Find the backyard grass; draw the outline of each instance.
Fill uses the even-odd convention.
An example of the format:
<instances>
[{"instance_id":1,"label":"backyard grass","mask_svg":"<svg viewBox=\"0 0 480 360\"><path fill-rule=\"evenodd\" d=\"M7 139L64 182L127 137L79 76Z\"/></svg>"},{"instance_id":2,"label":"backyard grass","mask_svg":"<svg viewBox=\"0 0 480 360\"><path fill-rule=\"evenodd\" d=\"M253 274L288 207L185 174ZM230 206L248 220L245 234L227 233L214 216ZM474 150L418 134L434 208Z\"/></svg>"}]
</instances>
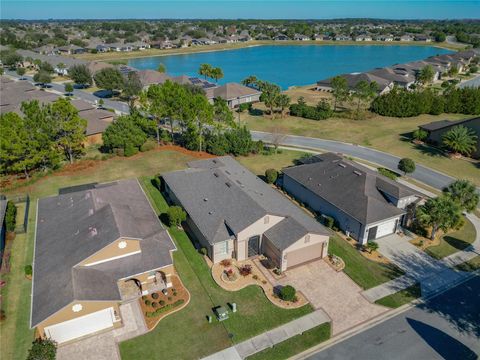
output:
<instances>
[{"instance_id":1,"label":"backyard grass","mask_svg":"<svg viewBox=\"0 0 480 360\"><path fill-rule=\"evenodd\" d=\"M330 323L326 323L309 330L300 335L297 335L278 344L273 347L264 350L247 358L249 360L280 360L287 359L292 356L300 353L330 338L331 330Z\"/></svg>"},{"instance_id":2,"label":"backyard grass","mask_svg":"<svg viewBox=\"0 0 480 360\"><path fill-rule=\"evenodd\" d=\"M364 289L368 289L376 286L393 279L404 274L401 270L392 264L384 264L370 260L361 255L358 251L343 239L335 235L330 237L329 248L329 253L336 255L343 259L345 263L345 267L344 272L357 284Z\"/></svg>"},{"instance_id":3,"label":"backyard grass","mask_svg":"<svg viewBox=\"0 0 480 360\"><path fill-rule=\"evenodd\" d=\"M266 170L270 168L276 169L278 171L285 167L293 165L295 160L301 158L304 153L299 151L291 150L279 149L277 154L265 155L246 156L238 157L237 160L243 165L252 171L256 175L264 176Z\"/></svg>"},{"instance_id":4,"label":"backyard grass","mask_svg":"<svg viewBox=\"0 0 480 360\"><path fill-rule=\"evenodd\" d=\"M123 359L150 359L157 358L160 353L164 359L182 359L199 358L239 342L311 312L312 308L308 305L298 309L285 310L277 307L270 303L259 286L251 286L236 292L228 292L220 288L211 277L210 270L203 258L194 247L192 242L184 231L173 227L169 229L178 249L174 254L175 267L187 289L191 292L191 302L185 309L162 320L153 331L145 335L127 341L120 344L120 350ZM140 180L159 215L167 210L167 205L162 195L151 183L149 177L145 177ZM229 319L220 323L216 321L209 325L206 319L206 315L213 315L212 308L221 305L225 306L233 301L237 304L238 313L231 313ZM182 336L170 336L166 334L182 334Z\"/></svg>"},{"instance_id":5,"label":"backyard grass","mask_svg":"<svg viewBox=\"0 0 480 360\"><path fill-rule=\"evenodd\" d=\"M268 116L244 114L241 118L251 130L281 133L341 141L369 147L390 153L400 157L408 157L419 163L457 178L459 174L480 186L480 178L479 173L480 161L457 159L451 159L435 148L425 145L416 145L410 142L409 134L422 124L447 118L451 120L457 120L469 117L464 115L454 114L444 114L436 116L424 115L408 118L402 118L384 117L372 114L367 119L357 120L339 117L318 121L289 116L282 118L278 116L273 120ZM296 88L285 92L294 98L300 94L314 103L328 95L303 88ZM262 107L260 103L257 107Z\"/></svg>"},{"instance_id":6,"label":"backyard grass","mask_svg":"<svg viewBox=\"0 0 480 360\"><path fill-rule=\"evenodd\" d=\"M461 271L470 272L476 271L476 270L480 269L480 255L478 255L476 256L470 260L461 264L457 265L456 268L457 269Z\"/></svg>"},{"instance_id":7,"label":"backyard grass","mask_svg":"<svg viewBox=\"0 0 480 360\"><path fill-rule=\"evenodd\" d=\"M381 305L392 308L397 308L401 306L411 302L421 296L421 288L420 284L416 284L398 292L375 301L375 303Z\"/></svg>"},{"instance_id":8,"label":"backyard grass","mask_svg":"<svg viewBox=\"0 0 480 360\"><path fill-rule=\"evenodd\" d=\"M442 236L438 245L427 247L425 250L429 255L437 259L441 259L454 253L463 250L472 244L475 240L476 236L476 232L475 228L471 222L465 217L465 223L462 228L456 231L450 232Z\"/></svg>"}]
</instances>

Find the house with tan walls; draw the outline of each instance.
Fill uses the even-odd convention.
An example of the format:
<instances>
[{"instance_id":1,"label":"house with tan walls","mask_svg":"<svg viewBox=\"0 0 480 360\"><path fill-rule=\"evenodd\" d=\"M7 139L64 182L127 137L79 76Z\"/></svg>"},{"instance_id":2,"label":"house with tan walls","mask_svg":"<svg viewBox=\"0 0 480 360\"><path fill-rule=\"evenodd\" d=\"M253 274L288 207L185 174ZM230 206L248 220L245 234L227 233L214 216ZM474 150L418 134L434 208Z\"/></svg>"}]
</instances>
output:
<instances>
[{"instance_id":1,"label":"house with tan walls","mask_svg":"<svg viewBox=\"0 0 480 360\"><path fill-rule=\"evenodd\" d=\"M164 229L137 180L133 179L103 184L91 184L61 189L58 195L40 199L37 204L37 215L34 256L31 313L31 327L36 328L39 335L63 343L105 330L122 327L122 320L119 305L155 291L167 291L172 286L171 277L174 273L172 253L176 248L168 232Z\"/></svg>"},{"instance_id":2,"label":"house with tan walls","mask_svg":"<svg viewBox=\"0 0 480 360\"><path fill-rule=\"evenodd\" d=\"M327 255L330 232L305 211L298 207L281 193L257 177L231 157L227 156L191 162L188 169L163 174L164 191L170 201L183 207L188 215L186 223L191 236L206 249L209 257L215 263L231 258L243 260L255 257L261 254L265 255L283 271L310 261L323 258Z\"/></svg>"}]
</instances>

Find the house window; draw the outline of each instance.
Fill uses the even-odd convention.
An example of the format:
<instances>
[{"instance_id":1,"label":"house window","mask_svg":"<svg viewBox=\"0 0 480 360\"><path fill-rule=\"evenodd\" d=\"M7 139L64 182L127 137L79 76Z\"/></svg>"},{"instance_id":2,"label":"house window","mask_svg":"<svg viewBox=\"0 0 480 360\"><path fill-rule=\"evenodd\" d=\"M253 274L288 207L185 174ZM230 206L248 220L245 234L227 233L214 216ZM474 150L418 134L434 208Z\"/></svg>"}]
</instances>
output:
<instances>
[{"instance_id":1,"label":"house window","mask_svg":"<svg viewBox=\"0 0 480 360\"><path fill-rule=\"evenodd\" d=\"M307 234L305 237L305 241L303 242L308 243L310 242L310 234Z\"/></svg>"},{"instance_id":2,"label":"house window","mask_svg":"<svg viewBox=\"0 0 480 360\"><path fill-rule=\"evenodd\" d=\"M265 216L264 219L264 224L268 224L269 222L269 216Z\"/></svg>"},{"instance_id":3,"label":"house window","mask_svg":"<svg viewBox=\"0 0 480 360\"><path fill-rule=\"evenodd\" d=\"M218 255L223 255L228 254L228 241L224 241L224 242L219 243L215 245L215 254Z\"/></svg>"}]
</instances>

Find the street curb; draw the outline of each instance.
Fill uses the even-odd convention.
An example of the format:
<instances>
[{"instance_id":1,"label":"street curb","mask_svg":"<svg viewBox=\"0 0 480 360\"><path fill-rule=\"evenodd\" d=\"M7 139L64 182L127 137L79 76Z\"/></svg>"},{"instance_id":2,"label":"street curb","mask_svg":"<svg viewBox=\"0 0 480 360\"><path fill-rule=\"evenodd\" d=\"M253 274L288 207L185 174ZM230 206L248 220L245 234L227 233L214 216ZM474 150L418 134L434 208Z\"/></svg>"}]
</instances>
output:
<instances>
[{"instance_id":1,"label":"street curb","mask_svg":"<svg viewBox=\"0 0 480 360\"><path fill-rule=\"evenodd\" d=\"M378 324L388 320L404 312L405 312L418 305L423 304L432 299L448 291L449 290L466 282L477 276L480 276L480 269L470 273L470 275L454 283L450 286L446 286L433 294L431 294L427 297L417 299L396 309L394 309L364 322L340 333L326 341L289 358L291 360L297 360L306 359L307 357L319 352L327 349L345 340L371 328Z\"/></svg>"}]
</instances>

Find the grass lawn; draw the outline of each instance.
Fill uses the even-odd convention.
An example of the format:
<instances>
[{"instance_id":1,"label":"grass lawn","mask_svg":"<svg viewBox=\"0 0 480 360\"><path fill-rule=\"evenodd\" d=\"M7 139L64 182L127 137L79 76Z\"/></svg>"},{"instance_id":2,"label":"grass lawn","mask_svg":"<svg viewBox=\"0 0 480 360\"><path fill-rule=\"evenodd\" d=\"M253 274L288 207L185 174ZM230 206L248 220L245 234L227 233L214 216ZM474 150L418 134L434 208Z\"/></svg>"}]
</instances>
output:
<instances>
[{"instance_id":1,"label":"grass lawn","mask_svg":"<svg viewBox=\"0 0 480 360\"><path fill-rule=\"evenodd\" d=\"M267 155L244 156L236 158L240 163L252 171L256 175L264 176L265 170L271 168L275 169L279 171L284 167L294 165L294 160L300 158L304 153L299 151L291 150L279 149L277 154Z\"/></svg>"},{"instance_id":2,"label":"grass lawn","mask_svg":"<svg viewBox=\"0 0 480 360\"><path fill-rule=\"evenodd\" d=\"M268 301L260 287L256 286L251 286L236 292L228 292L222 289L214 282L209 269L203 258L196 250L185 232L176 228L170 228L169 230L178 248L174 255L176 268L182 280L192 296L191 302L185 309L162 320L154 330L146 335L129 340L120 344L120 348L123 359L150 359L157 358L158 354L162 354L162 358L180 359L199 358L239 342L311 312L312 308L308 305L299 309L285 310L277 307ZM206 315L212 315L212 307L220 305L224 306L229 302L237 302L238 312L230 315L230 319L219 323L207 324ZM167 205L162 195L150 182L150 178L142 178L142 184L159 214L166 211ZM183 336L167 336L174 333Z\"/></svg>"},{"instance_id":3,"label":"grass lawn","mask_svg":"<svg viewBox=\"0 0 480 360\"><path fill-rule=\"evenodd\" d=\"M437 259L443 258L463 249L467 248L470 244L474 242L476 237L476 231L472 223L468 219L464 218L465 222L464 226L459 230L448 233L442 236L438 245L428 247L425 250L429 255Z\"/></svg>"},{"instance_id":4,"label":"grass lawn","mask_svg":"<svg viewBox=\"0 0 480 360\"><path fill-rule=\"evenodd\" d=\"M421 288L420 284L416 284L405 289L391 295L385 297L376 301L375 303L381 305L392 308L397 308L414 300L421 296Z\"/></svg>"},{"instance_id":5,"label":"grass lawn","mask_svg":"<svg viewBox=\"0 0 480 360\"><path fill-rule=\"evenodd\" d=\"M479 161L470 161L459 159L450 159L434 148L427 146L418 146L410 142L404 134L412 133L419 125L447 118L453 120L466 118L470 116L455 114L443 114L438 116L424 115L408 118L396 118L373 115L369 118L362 120L356 120L338 117L318 121L289 116L282 119L278 116L273 120L268 117L251 115L244 113L242 118L251 130L282 133L342 141L369 147L390 153L400 157L408 157L419 163L455 177L459 174L480 186L480 177L478 176L480 165ZM287 91L293 99L300 94L314 103L328 95L302 88Z\"/></svg>"},{"instance_id":6,"label":"grass lawn","mask_svg":"<svg viewBox=\"0 0 480 360\"><path fill-rule=\"evenodd\" d=\"M404 274L401 270L392 264L384 264L370 260L361 255L357 250L344 240L335 235L330 238L329 249L329 253L336 255L343 259L345 263L345 267L344 272L355 282L364 289L369 289Z\"/></svg>"},{"instance_id":7,"label":"grass lawn","mask_svg":"<svg viewBox=\"0 0 480 360\"><path fill-rule=\"evenodd\" d=\"M477 270L480 269L480 255L478 255L467 262L457 265L456 268L457 269L461 271L472 272Z\"/></svg>"},{"instance_id":8,"label":"grass lawn","mask_svg":"<svg viewBox=\"0 0 480 360\"><path fill-rule=\"evenodd\" d=\"M292 356L300 353L320 343L329 339L331 331L329 323L326 323L307 331L300 335L297 335L278 344L272 348L266 349L247 358L249 360L278 360L287 359Z\"/></svg>"}]
</instances>

